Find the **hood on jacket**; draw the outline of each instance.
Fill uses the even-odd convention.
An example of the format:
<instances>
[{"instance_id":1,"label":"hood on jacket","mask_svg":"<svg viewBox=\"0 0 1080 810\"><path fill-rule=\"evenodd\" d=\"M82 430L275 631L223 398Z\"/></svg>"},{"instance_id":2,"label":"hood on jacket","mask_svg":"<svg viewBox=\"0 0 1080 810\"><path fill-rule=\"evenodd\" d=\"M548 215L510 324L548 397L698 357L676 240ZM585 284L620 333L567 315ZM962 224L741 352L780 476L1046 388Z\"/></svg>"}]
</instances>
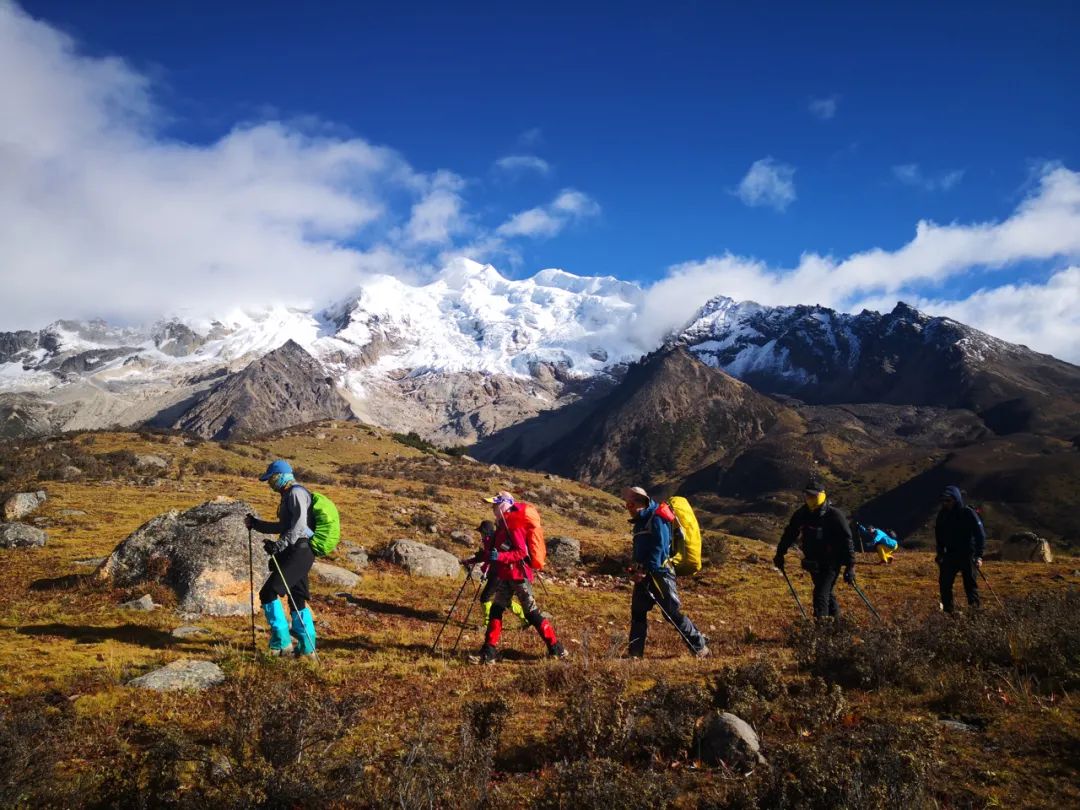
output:
<instances>
[{"instance_id":1,"label":"hood on jacket","mask_svg":"<svg viewBox=\"0 0 1080 810\"><path fill-rule=\"evenodd\" d=\"M943 497L951 497L956 503L958 507L964 507L964 501L962 493L958 486L953 485L946 487L943 493Z\"/></svg>"}]
</instances>

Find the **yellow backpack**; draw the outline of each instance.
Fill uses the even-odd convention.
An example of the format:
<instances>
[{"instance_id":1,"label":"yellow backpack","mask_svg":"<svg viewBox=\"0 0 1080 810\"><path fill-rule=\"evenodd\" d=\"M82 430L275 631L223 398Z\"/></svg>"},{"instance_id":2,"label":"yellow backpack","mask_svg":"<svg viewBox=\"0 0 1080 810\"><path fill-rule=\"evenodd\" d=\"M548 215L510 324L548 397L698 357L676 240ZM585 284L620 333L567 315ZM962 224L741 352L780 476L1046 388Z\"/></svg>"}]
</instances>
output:
<instances>
[{"instance_id":1,"label":"yellow backpack","mask_svg":"<svg viewBox=\"0 0 1080 810\"><path fill-rule=\"evenodd\" d=\"M701 555L702 537L700 527L695 515L687 499L681 496L671 497L668 503L675 516L672 535L672 546L674 553L670 561L677 575L692 575L701 570L702 564Z\"/></svg>"}]
</instances>

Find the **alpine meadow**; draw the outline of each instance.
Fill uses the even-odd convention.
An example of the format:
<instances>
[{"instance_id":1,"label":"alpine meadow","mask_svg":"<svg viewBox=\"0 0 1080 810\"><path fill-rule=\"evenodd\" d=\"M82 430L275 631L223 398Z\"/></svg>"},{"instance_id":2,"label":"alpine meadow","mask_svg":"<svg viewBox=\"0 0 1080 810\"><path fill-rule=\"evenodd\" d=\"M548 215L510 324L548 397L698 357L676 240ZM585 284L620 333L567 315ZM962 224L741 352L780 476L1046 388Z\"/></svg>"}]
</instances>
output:
<instances>
[{"instance_id":1,"label":"alpine meadow","mask_svg":"<svg viewBox=\"0 0 1080 810\"><path fill-rule=\"evenodd\" d=\"M0 804L17 808L682 808L816 810L1080 807L1080 105L1080 14L1072 3L549 4L537 9L485 2L171 5L0 0L0 712Z\"/></svg>"}]
</instances>

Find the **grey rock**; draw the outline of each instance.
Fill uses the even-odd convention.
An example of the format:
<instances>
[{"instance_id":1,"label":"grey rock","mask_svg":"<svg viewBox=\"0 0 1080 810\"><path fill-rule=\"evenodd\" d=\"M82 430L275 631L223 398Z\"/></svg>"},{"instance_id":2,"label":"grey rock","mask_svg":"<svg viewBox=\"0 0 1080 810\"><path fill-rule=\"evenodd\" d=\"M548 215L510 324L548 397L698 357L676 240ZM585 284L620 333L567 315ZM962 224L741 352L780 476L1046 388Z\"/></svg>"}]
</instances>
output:
<instances>
[{"instance_id":1,"label":"grey rock","mask_svg":"<svg viewBox=\"0 0 1080 810\"><path fill-rule=\"evenodd\" d=\"M391 562L400 566L413 575L429 577L456 577L460 572L460 565L456 557L450 553L416 541L405 539L393 541L387 551L387 557Z\"/></svg>"},{"instance_id":2,"label":"grey rock","mask_svg":"<svg viewBox=\"0 0 1080 810\"><path fill-rule=\"evenodd\" d=\"M341 551L339 546L339 553L342 553L355 568L366 568L369 564L369 556L365 548L361 547L351 547Z\"/></svg>"},{"instance_id":3,"label":"grey rock","mask_svg":"<svg viewBox=\"0 0 1080 810\"><path fill-rule=\"evenodd\" d=\"M479 464L480 462L475 458L471 456L464 454L458 457L463 461L468 463Z\"/></svg>"},{"instance_id":4,"label":"grey rock","mask_svg":"<svg viewBox=\"0 0 1080 810\"><path fill-rule=\"evenodd\" d=\"M191 625L186 625L175 628L171 631L171 635L175 638L180 639L196 638L202 636L207 636L211 635L211 631L205 628Z\"/></svg>"},{"instance_id":5,"label":"grey rock","mask_svg":"<svg viewBox=\"0 0 1080 810\"><path fill-rule=\"evenodd\" d=\"M141 454L136 456L136 466L141 469L166 469L169 465L169 461L160 456L152 454Z\"/></svg>"},{"instance_id":6,"label":"grey rock","mask_svg":"<svg viewBox=\"0 0 1080 810\"><path fill-rule=\"evenodd\" d=\"M547 566L564 569L576 567L581 564L581 555L580 542L573 538L565 536L552 536L546 540L547 554Z\"/></svg>"},{"instance_id":7,"label":"grey rock","mask_svg":"<svg viewBox=\"0 0 1080 810\"><path fill-rule=\"evenodd\" d=\"M501 468L496 464L491 464L488 468L489 471L496 474L501 474Z\"/></svg>"},{"instance_id":8,"label":"grey rock","mask_svg":"<svg viewBox=\"0 0 1080 810\"><path fill-rule=\"evenodd\" d=\"M472 536L470 532L463 530L455 530L450 533L450 537L452 541L459 544L470 545L472 541Z\"/></svg>"},{"instance_id":9,"label":"grey rock","mask_svg":"<svg viewBox=\"0 0 1080 810\"><path fill-rule=\"evenodd\" d=\"M248 533L243 522L244 515L255 510L243 501L218 500L205 503L182 512L172 511L153 518L120 543L97 572L100 578L120 587L131 587L149 582L163 583L178 595L178 610L197 615L250 615L248 555ZM257 536L253 550L255 571L263 578L267 570L268 559Z\"/></svg>"},{"instance_id":10,"label":"grey rock","mask_svg":"<svg viewBox=\"0 0 1080 810\"><path fill-rule=\"evenodd\" d=\"M323 582L340 587L352 588L360 583L360 576L344 568L319 561L315 561L311 570L312 575Z\"/></svg>"},{"instance_id":11,"label":"grey rock","mask_svg":"<svg viewBox=\"0 0 1080 810\"><path fill-rule=\"evenodd\" d=\"M58 516L71 517L84 516L88 513L86 511L77 509L62 509L57 512Z\"/></svg>"},{"instance_id":12,"label":"grey rock","mask_svg":"<svg viewBox=\"0 0 1080 810\"><path fill-rule=\"evenodd\" d=\"M1052 551L1048 541L1031 532L1015 533L1002 543L1001 550L1001 561L1052 563L1053 559Z\"/></svg>"},{"instance_id":13,"label":"grey rock","mask_svg":"<svg viewBox=\"0 0 1080 810\"><path fill-rule=\"evenodd\" d=\"M80 478L83 474L82 469L72 465L67 465L61 469L61 478L66 481Z\"/></svg>"},{"instance_id":14,"label":"grey rock","mask_svg":"<svg viewBox=\"0 0 1080 810\"><path fill-rule=\"evenodd\" d=\"M22 492L11 495L4 502L2 512L4 521L16 521L36 511L47 499L45 491L38 491L34 492Z\"/></svg>"},{"instance_id":15,"label":"grey rock","mask_svg":"<svg viewBox=\"0 0 1080 810\"><path fill-rule=\"evenodd\" d=\"M436 458L436 462L440 467L447 468L451 466L451 462L445 459L441 458Z\"/></svg>"},{"instance_id":16,"label":"grey rock","mask_svg":"<svg viewBox=\"0 0 1080 810\"><path fill-rule=\"evenodd\" d=\"M760 751L760 740L757 734L749 724L734 714L716 711L697 720L695 731L695 749L700 760L710 765L717 766L722 762L730 767L742 770L748 770L766 762Z\"/></svg>"},{"instance_id":17,"label":"grey rock","mask_svg":"<svg viewBox=\"0 0 1080 810\"><path fill-rule=\"evenodd\" d=\"M153 601L151 595L147 594L137 599L126 602L119 605L121 609L150 612L158 607Z\"/></svg>"},{"instance_id":18,"label":"grey rock","mask_svg":"<svg viewBox=\"0 0 1080 810\"><path fill-rule=\"evenodd\" d=\"M974 733L980 730L976 727L959 721L951 720L939 720L938 724L945 728L955 731L970 733Z\"/></svg>"},{"instance_id":19,"label":"grey rock","mask_svg":"<svg viewBox=\"0 0 1080 810\"><path fill-rule=\"evenodd\" d=\"M44 547L48 538L46 532L38 528L22 523L2 523L0 527L0 547L9 549L22 547L31 548Z\"/></svg>"},{"instance_id":20,"label":"grey rock","mask_svg":"<svg viewBox=\"0 0 1080 810\"><path fill-rule=\"evenodd\" d=\"M204 690L223 683L226 677L220 667L212 662L186 659L182 659L127 682L128 686L159 691L173 691L189 689L196 690Z\"/></svg>"}]
</instances>

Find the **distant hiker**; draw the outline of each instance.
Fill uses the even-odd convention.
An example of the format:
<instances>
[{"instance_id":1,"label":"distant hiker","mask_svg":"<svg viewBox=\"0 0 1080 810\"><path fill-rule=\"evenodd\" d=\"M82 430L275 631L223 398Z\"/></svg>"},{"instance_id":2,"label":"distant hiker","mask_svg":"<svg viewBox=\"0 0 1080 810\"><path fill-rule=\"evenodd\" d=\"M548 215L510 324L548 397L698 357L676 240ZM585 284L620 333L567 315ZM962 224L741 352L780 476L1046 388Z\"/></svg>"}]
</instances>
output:
<instances>
[{"instance_id":1,"label":"distant hiker","mask_svg":"<svg viewBox=\"0 0 1080 810\"><path fill-rule=\"evenodd\" d=\"M296 483L290 463L280 459L272 462L259 480L267 482L271 489L280 495L276 522L263 521L250 514L245 517L245 527L266 534L277 534L280 538L263 542L265 551L274 558L269 563L270 576L258 593L270 631L269 647L271 654L282 655L293 652L299 655L314 654L316 634L311 611L307 604L309 597L308 575L314 561L314 555L309 542L314 533L309 524L312 497L306 489ZM291 593L293 603L290 607L293 633L298 640L295 649L290 637L290 629L280 599Z\"/></svg>"},{"instance_id":2,"label":"distant hiker","mask_svg":"<svg viewBox=\"0 0 1080 810\"><path fill-rule=\"evenodd\" d=\"M833 591L842 566L844 568L844 581L850 584L855 582L855 554L852 535L846 515L828 501L824 486L819 479L811 477L803 491L804 504L795 511L779 542L773 564L780 570L784 570L784 555L796 541L800 541L804 556L801 566L810 573L813 584L813 610L815 618L839 616L839 607Z\"/></svg>"},{"instance_id":3,"label":"distant hiker","mask_svg":"<svg viewBox=\"0 0 1080 810\"><path fill-rule=\"evenodd\" d=\"M481 565L481 570L484 574L485 584L479 598L484 614L485 627L490 618L493 596L497 581L494 577L488 575L489 564L486 560L485 549L496 531L496 524L490 520L483 520L476 529L480 533L481 547L477 554L472 557L461 560L462 565L470 567L479 561ZM522 622L523 629L531 625L521 606L516 600L512 600L510 604L511 610Z\"/></svg>"},{"instance_id":4,"label":"distant hiker","mask_svg":"<svg viewBox=\"0 0 1080 810\"><path fill-rule=\"evenodd\" d=\"M958 572L962 577L968 604L977 609L980 604L977 576L977 570L981 567L985 544L985 531L979 516L971 506L965 506L961 490L955 486L948 486L941 495L941 506L935 522L936 554L935 560L939 567L939 582L941 602L944 611L950 613L954 611L953 588Z\"/></svg>"},{"instance_id":5,"label":"distant hiker","mask_svg":"<svg viewBox=\"0 0 1080 810\"><path fill-rule=\"evenodd\" d=\"M675 516L665 504L658 504L640 487L627 487L622 493L625 506L631 517L630 521L633 533L633 566L629 571L634 584L631 602L631 621L628 650L628 656L640 658L644 656L648 627L647 615L654 603L660 606L662 613L674 626L697 657L706 658L710 653L706 640L687 615L682 613L674 571L668 563L672 556L672 526Z\"/></svg>"},{"instance_id":6,"label":"distant hiker","mask_svg":"<svg viewBox=\"0 0 1080 810\"><path fill-rule=\"evenodd\" d=\"M534 575L527 561L529 554L527 546L525 529L514 513L519 509L510 493L502 492L484 501L491 504L496 521L495 531L484 543L484 548L468 562L487 562L489 581L495 581L490 595L492 603L483 645L474 660L484 663L493 663L497 657L497 647L503 628L502 616L513 598L517 598L529 623L535 628L547 646L548 655L554 658L566 658L567 652L557 637L553 626L543 616L534 598L530 584Z\"/></svg>"},{"instance_id":7,"label":"distant hiker","mask_svg":"<svg viewBox=\"0 0 1080 810\"><path fill-rule=\"evenodd\" d=\"M859 538L862 550L866 552L877 552L883 564L891 564L892 558L898 547L898 543L896 539L882 529L856 521L855 525Z\"/></svg>"}]
</instances>

